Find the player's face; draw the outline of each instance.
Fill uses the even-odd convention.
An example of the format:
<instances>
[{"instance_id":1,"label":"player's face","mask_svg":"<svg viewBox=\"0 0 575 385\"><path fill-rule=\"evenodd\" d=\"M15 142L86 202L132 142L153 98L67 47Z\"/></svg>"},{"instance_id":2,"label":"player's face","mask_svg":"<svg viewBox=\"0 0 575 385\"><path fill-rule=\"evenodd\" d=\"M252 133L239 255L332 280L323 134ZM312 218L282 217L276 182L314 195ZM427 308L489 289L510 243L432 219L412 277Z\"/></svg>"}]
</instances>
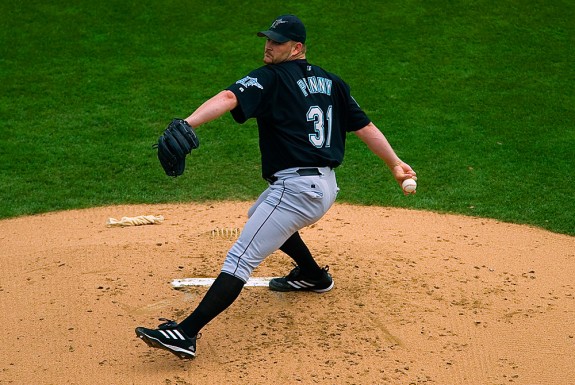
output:
<instances>
[{"instance_id":1,"label":"player's face","mask_svg":"<svg viewBox=\"0 0 575 385\"><path fill-rule=\"evenodd\" d=\"M266 40L264 56L263 60L265 64L277 64L291 59L294 53L294 50L296 43L292 41L281 43L276 42L270 39Z\"/></svg>"}]
</instances>

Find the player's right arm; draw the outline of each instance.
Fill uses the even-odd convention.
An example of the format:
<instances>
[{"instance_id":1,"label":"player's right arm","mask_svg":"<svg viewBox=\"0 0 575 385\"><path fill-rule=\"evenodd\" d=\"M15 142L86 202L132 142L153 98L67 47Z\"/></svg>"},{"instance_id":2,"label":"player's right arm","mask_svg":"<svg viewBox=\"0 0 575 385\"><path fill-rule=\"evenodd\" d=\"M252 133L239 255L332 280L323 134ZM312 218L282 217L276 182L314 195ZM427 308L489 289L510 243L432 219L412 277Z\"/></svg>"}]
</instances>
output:
<instances>
[{"instance_id":1,"label":"player's right arm","mask_svg":"<svg viewBox=\"0 0 575 385\"><path fill-rule=\"evenodd\" d=\"M238 104L236 96L230 90L225 90L220 92L205 102L192 113L189 117L185 119L192 127L196 128L201 125L217 118L234 109Z\"/></svg>"}]
</instances>

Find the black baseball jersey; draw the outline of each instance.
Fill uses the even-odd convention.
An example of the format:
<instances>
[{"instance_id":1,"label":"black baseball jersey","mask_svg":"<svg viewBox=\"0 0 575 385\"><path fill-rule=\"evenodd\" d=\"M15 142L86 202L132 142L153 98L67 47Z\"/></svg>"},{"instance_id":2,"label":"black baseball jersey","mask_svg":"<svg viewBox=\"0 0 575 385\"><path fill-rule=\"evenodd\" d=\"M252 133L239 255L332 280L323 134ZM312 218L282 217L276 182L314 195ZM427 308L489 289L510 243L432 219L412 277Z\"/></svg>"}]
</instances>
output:
<instances>
[{"instance_id":1,"label":"black baseball jersey","mask_svg":"<svg viewBox=\"0 0 575 385\"><path fill-rule=\"evenodd\" d=\"M349 86L340 78L302 59L264 66L257 69L227 88L236 95L239 104L231 113L236 122L243 123L254 116L257 120L262 164L262 177L267 178L280 170L295 167L337 167L342 163L344 154L346 133L360 129L369 124L370 120L351 96Z\"/></svg>"}]
</instances>

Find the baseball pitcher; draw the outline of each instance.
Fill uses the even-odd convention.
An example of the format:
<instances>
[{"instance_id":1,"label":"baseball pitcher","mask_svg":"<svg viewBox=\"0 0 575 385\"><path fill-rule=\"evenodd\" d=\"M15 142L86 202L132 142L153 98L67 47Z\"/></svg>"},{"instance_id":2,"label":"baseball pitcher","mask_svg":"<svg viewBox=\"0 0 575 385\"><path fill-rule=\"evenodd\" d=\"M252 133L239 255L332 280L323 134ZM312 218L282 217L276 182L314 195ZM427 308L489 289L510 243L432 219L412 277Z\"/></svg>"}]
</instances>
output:
<instances>
[{"instance_id":1,"label":"baseball pitcher","mask_svg":"<svg viewBox=\"0 0 575 385\"><path fill-rule=\"evenodd\" d=\"M308 62L306 58L306 29L300 19L293 15L282 15L274 20L269 28L256 34L265 39L264 66L252 71L201 105L187 118L173 121L158 142L158 157L167 174L173 176L182 175L186 156L200 145L195 129L229 112L240 125L253 117L257 120L261 158L262 176L269 184L248 212L248 219L239 237L227 254L221 272L194 311L180 323L166 319L157 329L136 328L136 335L150 346L166 350L183 359L195 358L197 337L202 328L235 301L254 269L269 255L279 249L294 260L296 267L285 276L270 281L269 288L275 291L310 291L322 293L332 290L334 283L327 266L320 267L299 234L299 230L319 220L333 204L339 191L335 171L343 160L347 133L356 134L389 168L398 184L417 175L411 167L400 160L383 134L371 121L351 95L349 86L336 75Z\"/></svg>"}]
</instances>

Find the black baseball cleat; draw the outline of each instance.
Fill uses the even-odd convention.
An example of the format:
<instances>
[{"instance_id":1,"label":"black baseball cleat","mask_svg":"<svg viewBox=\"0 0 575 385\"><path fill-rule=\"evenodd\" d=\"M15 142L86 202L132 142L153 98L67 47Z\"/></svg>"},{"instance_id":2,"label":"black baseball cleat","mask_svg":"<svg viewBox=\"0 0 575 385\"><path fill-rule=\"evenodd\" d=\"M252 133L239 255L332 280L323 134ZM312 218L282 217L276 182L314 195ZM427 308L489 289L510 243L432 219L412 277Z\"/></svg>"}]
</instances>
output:
<instances>
[{"instance_id":1,"label":"black baseball cleat","mask_svg":"<svg viewBox=\"0 0 575 385\"><path fill-rule=\"evenodd\" d=\"M322 276L318 279L310 279L302 274L299 266L296 266L287 276L279 278L273 278L269 283L270 290L283 292L292 291L311 291L321 293L326 292L332 289L334 285L333 279L328 272L329 266L324 267L322 270Z\"/></svg>"},{"instance_id":2,"label":"black baseball cleat","mask_svg":"<svg viewBox=\"0 0 575 385\"><path fill-rule=\"evenodd\" d=\"M174 321L161 318L160 320L165 322L159 325L158 329L150 329L139 327L135 329L136 335L144 341L148 346L166 350L176 355L181 359L193 359L196 354L196 341L199 336L195 336L192 338L188 337L178 326L178 323Z\"/></svg>"}]
</instances>

